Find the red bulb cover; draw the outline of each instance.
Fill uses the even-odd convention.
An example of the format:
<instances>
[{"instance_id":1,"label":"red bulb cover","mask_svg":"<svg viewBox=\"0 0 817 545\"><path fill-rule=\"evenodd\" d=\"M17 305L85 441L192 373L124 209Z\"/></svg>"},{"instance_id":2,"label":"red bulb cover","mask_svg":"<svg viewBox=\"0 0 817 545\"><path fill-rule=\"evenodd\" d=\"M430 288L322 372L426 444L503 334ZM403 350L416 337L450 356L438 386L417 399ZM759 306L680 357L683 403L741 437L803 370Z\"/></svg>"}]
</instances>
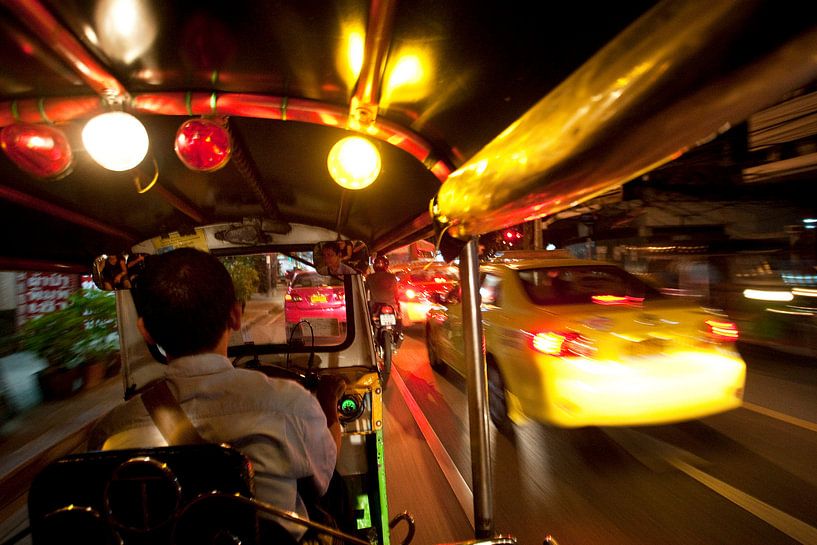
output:
<instances>
[{"instance_id":1,"label":"red bulb cover","mask_svg":"<svg viewBox=\"0 0 817 545\"><path fill-rule=\"evenodd\" d=\"M192 119L183 123L177 132L175 143L175 151L182 162L191 170L204 171L213 171L222 167L228 162L231 152L231 138L225 127L218 123L208 119Z\"/></svg>"},{"instance_id":2,"label":"red bulb cover","mask_svg":"<svg viewBox=\"0 0 817 545\"><path fill-rule=\"evenodd\" d=\"M73 161L73 154L67 139L59 129L47 125L27 124L18 123L4 127L0 133L0 146L9 158L22 170L38 178L54 179L67 175L70 171Z\"/></svg>"}]
</instances>

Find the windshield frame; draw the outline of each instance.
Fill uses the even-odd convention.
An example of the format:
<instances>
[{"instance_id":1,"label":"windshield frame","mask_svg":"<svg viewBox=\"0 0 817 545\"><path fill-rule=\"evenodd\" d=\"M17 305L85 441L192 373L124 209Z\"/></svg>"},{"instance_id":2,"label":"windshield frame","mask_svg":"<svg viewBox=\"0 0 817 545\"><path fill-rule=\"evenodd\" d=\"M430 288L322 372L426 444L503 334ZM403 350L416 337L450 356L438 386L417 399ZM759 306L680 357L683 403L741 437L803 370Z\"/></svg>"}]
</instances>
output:
<instances>
[{"instance_id":1,"label":"windshield frame","mask_svg":"<svg viewBox=\"0 0 817 545\"><path fill-rule=\"evenodd\" d=\"M233 358L271 354L306 353L320 352L329 353L342 351L350 347L355 340L356 333L355 320L355 310L352 277L357 275L345 275L337 278L342 278L346 303L346 336L341 343L334 345L318 345L310 346L306 343L293 345L288 343L280 344L260 344L250 343L228 346L228 357ZM314 248L314 244L289 243L291 244L256 245L250 246L213 249L209 252L218 258L227 257L237 257L269 253L292 254L299 252L311 252Z\"/></svg>"}]
</instances>

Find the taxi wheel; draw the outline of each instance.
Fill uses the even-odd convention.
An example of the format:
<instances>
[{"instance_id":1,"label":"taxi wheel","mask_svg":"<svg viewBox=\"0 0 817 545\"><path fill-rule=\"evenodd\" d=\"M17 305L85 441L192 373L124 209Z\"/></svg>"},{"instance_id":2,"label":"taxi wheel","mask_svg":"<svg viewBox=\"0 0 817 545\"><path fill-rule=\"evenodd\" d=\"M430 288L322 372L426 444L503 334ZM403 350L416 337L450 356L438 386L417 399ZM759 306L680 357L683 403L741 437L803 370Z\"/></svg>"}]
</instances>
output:
<instances>
[{"instance_id":1,"label":"taxi wheel","mask_svg":"<svg viewBox=\"0 0 817 545\"><path fill-rule=\"evenodd\" d=\"M435 346L432 340L431 326L427 325L426 328L426 345L429 363L431 367L439 372L444 372L446 368L445 363L440 359Z\"/></svg>"},{"instance_id":2,"label":"taxi wheel","mask_svg":"<svg viewBox=\"0 0 817 545\"><path fill-rule=\"evenodd\" d=\"M489 357L487 363L488 396L489 410L490 417L498 431L505 435L512 435L514 432L513 424L508 415L504 383L500 372L495 362Z\"/></svg>"}]
</instances>

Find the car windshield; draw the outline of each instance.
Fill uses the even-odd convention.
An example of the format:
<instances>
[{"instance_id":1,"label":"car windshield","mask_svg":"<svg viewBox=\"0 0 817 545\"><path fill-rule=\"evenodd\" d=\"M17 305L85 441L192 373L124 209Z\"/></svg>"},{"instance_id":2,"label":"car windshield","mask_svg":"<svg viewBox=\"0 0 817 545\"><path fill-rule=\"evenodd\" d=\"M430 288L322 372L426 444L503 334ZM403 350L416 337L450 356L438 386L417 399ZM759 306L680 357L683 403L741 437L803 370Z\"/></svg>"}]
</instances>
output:
<instances>
[{"instance_id":1,"label":"car windshield","mask_svg":"<svg viewBox=\"0 0 817 545\"><path fill-rule=\"evenodd\" d=\"M537 305L602 304L616 304L633 303L664 298L662 294L627 272L615 266L579 266L549 267L521 270L517 272L527 295L532 302Z\"/></svg>"},{"instance_id":2,"label":"car windshield","mask_svg":"<svg viewBox=\"0 0 817 545\"><path fill-rule=\"evenodd\" d=\"M342 279L335 277L322 275L315 273L300 273L295 276L290 287L295 288L330 286L342 286L343 284Z\"/></svg>"}]
</instances>

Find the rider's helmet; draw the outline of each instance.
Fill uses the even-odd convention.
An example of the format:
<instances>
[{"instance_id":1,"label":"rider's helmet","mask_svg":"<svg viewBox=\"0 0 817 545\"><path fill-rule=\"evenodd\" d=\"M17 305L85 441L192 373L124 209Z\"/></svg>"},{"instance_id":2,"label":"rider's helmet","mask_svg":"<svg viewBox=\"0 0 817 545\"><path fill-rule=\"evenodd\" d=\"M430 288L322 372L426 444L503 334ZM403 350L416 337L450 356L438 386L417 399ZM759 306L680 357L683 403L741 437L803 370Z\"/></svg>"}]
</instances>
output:
<instances>
[{"instance_id":1,"label":"rider's helmet","mask_svg":"<svg viewBox=\"0 0 817 545\"><path fill-rule=\"evenodd\" d=\"M388 270L389 264L389 259L384 256L379 256L375 258L373 265L374 270L384 272Z\"/></svg>"}]
</instances>

